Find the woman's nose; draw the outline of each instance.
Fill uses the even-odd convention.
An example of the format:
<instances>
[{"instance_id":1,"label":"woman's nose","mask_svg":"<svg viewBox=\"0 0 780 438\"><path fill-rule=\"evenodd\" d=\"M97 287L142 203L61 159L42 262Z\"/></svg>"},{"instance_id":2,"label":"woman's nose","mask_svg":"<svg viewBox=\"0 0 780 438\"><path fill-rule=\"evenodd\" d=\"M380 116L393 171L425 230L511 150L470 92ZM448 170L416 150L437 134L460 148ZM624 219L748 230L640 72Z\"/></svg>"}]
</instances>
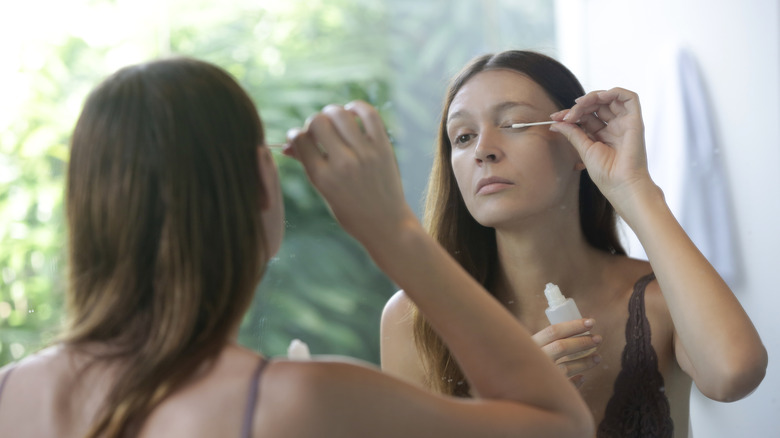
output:
<instances>
[{"instance_id":1,"label":"woman's nose","mask_svg":"<svg viewBox=\"0 0 780 438\"><path fill-rule=\"evenodd\" d=\"M477 143L474 150L474 155L477 162L498 162L503 156L501 146L499 142L499 136L488 132L483 132L477 139Z\"/></svg>"}]
</instances>

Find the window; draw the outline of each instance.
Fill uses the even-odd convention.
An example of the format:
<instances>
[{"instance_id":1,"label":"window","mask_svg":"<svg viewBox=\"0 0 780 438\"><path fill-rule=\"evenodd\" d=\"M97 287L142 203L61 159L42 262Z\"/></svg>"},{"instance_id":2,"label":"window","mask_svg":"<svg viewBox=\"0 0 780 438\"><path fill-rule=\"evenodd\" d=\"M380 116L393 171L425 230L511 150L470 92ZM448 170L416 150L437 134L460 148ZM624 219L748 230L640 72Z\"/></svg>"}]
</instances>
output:
<instances>
[{"instance_id":1,"label":"window","mask_svg":"<svg viewBox=\"0 0 780 438\"><path fill-rule=\"evenodd\" d=\"M471 58L484 52L526 47L554 55L552 3L542 0L518 2L507 0L354 0L220 1L40 0L18 3L0 18L3 53L11 53L0 66L0 207L0 365L17 360L49 342L61 321L66 283L66 242L62 195L70 132L87 93L98 81L120 67L169 54L193 56L216 63L231 72L251 94L260 109L269 143L283 141L286 129L301 125L307 117L327 104L363 99L378 106L393 136L409 202L419 213L447 79ZM378 363L378 321L383 304L396 289L355 241L342 232L305 178L298 163L280 156L278 160L287 210L287 233L280 253L271 263L240 333L240 343L271 355L282 355L293 337L306 341L314 354L345 354Z\"/></svg>"}]
</instances>

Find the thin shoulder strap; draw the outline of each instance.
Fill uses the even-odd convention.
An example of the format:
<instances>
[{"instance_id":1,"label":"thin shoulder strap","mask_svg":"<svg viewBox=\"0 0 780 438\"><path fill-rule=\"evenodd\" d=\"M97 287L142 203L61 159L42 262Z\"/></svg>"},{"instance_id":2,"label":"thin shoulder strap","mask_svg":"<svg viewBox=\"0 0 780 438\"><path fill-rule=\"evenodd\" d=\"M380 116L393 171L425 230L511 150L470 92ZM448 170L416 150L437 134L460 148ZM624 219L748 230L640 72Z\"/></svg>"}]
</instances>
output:
<instances>
[{"instance_id":1,"label":"thin shoulder strap","mask_svg":"<svg viewBox=\"0 0 780 438\"><path fill-rule=\"evenodd\" d=\"M597 430L597 438L628 437L648 437L671 438L674 434L674 427L670 412L670 405L666 396L663 376L658 369L658 359L651 342L651 328L647 317L644 298L646 286L656 278L653 272L642 277L635 283L628 307L629 314L625 332L626 343L621 358L621 369L614 383L613 393L606 406L604 417Z\"/></svg>"},{"instance_id":2,"label":"thin shoulder strap","mask_svg":"<svg viewBox=\"0 0 780 438\"><path fill-rule=\"evenodd\" d=\"M9 377L12 373L15 367L16 366L11 366L13 367L9 368L2 380L0 382L0 398L2 397L2 393L6 383Z\"/></svg>"},{"instance_id":3,"label":"thin shoulder strap","mask_svg":"<svg viewBox=\"0 0 780 438\"><path fill-rule=\"evenodd\" d=\"M253 420L259 394L259 383L262 373L270 360L263 358L261 358L260 362L256 368L250 381L250 391L247 400L243 421L241 437L244 438L250 438L252 430Z\"/></svg>"}]
</instances>

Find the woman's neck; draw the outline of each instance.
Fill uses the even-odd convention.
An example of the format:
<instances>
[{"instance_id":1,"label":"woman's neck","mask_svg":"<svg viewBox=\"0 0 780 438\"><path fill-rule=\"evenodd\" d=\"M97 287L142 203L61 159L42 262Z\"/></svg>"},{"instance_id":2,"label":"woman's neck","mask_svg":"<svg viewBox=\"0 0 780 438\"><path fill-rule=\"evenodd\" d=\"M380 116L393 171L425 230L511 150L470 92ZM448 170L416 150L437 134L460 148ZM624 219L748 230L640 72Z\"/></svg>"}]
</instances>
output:
<instances>
[{"instance_id":1,"label":"woman's neck","mask_svg":"<svg viewBox=\"0 0 780 438\"><path fill-rule=\"evenodd\" d=\"M538 226L527 226L510 230L506 229L497 229L496 234L498 257L498 277L496 285L496 295L508 309L525 321L524 317L543 318L547 302L543 293L546 283L553 283L559 286L566 296L575 298L579 295L588 294L590 286L597 284L603 270L605 258L610 256L604 252L594 248L585 240L578 222L574 224L547 222Z\"/></svg>"}]
</instances>

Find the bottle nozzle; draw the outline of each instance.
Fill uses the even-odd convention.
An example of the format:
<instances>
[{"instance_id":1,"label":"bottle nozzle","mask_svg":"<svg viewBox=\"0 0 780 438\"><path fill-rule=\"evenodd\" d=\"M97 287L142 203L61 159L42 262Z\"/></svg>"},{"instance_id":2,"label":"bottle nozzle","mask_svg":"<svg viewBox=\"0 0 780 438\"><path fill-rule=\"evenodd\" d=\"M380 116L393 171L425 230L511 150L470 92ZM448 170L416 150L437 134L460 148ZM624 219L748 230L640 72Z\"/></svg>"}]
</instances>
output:
<instances>
[{"instance_id":1,"label":"bottle nozzle","mask_svg":"<svg viewBox=\"0 0 780 438\"><path fill-rule=\"evenodd\" d=\"M565 302L565 298L560 290L558 286L552 283L547 283L545 287L544 293L547 299L549 307L557 307Z\"/></svg>"}]
</instances>

